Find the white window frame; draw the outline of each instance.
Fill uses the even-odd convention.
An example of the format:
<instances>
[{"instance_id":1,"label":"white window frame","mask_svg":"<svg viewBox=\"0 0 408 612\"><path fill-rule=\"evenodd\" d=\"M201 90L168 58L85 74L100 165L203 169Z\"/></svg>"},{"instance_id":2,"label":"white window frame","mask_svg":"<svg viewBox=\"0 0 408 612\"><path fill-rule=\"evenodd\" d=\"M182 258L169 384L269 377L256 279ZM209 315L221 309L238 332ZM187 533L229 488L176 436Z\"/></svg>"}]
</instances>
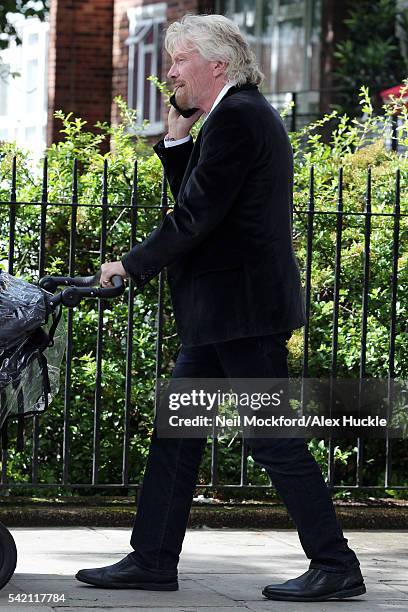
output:
<instances>
[{"instance_id":1,"label":"white window frame","mask_svg":"<svg viewBox=\"0 0 408 612\"><path fill-rule=\"evenodd\" d=\"M48 104L47 87L47 55L49 24L41 21L35 17L25 19L17 16L15 26L18 31L22 41L22 45L16 45L15 41L11 40L9 45L2 53L3 63L10 65L10 73L19 73L14 79L10 74L7 80L8 107L6 115L0 115L0 130L7 132L7 141L16 141L18 145L29 149L35 157L43 155L46 145L47 111ZM38 61L38 76L35 87L30 89L28 77L28 68L29 62L34 59ZM35 140L26 142L26 130L30 128L35 128ZM30 92L35 94L34 104L27 110L27 96ZM38 38L35 44L29 44L29 39L31 34L37 34Z\"/></svg>"},{"instance_id":2,"label":"white window frame","mask_svg":"<svg viewBox=\"0 0 408 612\"><path fill-rule=\"evenodd\" d=\"M159 56L162 52L158 40L160 28L167 20L167 3L157 3L128 9L127 14L129 22L129 36L125 43L129 48L128 71L128 106L137 110L137 123L144 135L155 135L164 132L164 123L161 117L157 119L156 113L158 97L160 93L154 84L150 82L150 100L148 112L145 114L145 103L146 55L151 53L151 73L161 79L161 75L157 75L159 63ZM145 36L153 27L153 43L145 44ZM135 58L136 46L138 50L138 65L135 67ZM144 129L143 125L145 118L150 122ZM137 99L135 99L135 86L136 84Z\"/></svg>"},{"instance_id":3,"label":"white window frame","mask_svg":"<svg viewBox=\"0 0 408 612\"><path fill-rule=\"evenodd\" d=\"M1 112L2 108L0 104L0 119L8 114L10 96L9 91L10 88L9 83L11 77L10 73L11 69L9 64L5 62L0 60L0 95L4 95L1 101L3 103L5 112Z\"/></svg>"}]
</instances>

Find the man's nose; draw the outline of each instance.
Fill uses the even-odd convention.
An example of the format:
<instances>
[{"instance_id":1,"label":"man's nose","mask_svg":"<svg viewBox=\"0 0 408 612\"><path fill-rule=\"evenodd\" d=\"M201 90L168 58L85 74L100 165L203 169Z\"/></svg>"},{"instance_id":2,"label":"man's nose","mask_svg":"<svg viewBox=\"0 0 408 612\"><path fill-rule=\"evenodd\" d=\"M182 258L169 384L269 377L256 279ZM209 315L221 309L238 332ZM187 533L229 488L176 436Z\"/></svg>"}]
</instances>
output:
<instances>
[{"instance_id":1,"label":"man's nose","mask_svg":"<svg viewBox=\"0 0 408 612\"><path fill-rule=\"evenodd\" d=\"M176 78L178 74L178 72L176 68L176 65L177 64L173 63L170 68L167 75L168 78Z\"/></svg>"}]
</instances>

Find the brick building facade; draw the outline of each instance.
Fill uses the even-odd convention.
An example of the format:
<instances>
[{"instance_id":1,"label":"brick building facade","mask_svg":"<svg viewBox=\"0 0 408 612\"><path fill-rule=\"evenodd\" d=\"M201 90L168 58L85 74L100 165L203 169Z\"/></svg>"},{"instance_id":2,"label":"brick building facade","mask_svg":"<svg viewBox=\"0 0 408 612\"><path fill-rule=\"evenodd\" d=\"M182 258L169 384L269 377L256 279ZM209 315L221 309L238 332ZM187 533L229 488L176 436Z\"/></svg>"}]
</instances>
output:
<instances>
[{"instance_id":1,"label":"brick building facade","mask_svg":"<svg viewBox=\"0 0 408 612\"><path fill-rule=\"evenodd\" d=\"M61 109L84 119L92 126L98 121L110 121L110 111L112 95L112 60L113 16L114 0L50 0L50 25L48 63L48 121L47 140L49 144L59 139L60 122L53 118L54 111Z\"/></svg>"}]
</instances>

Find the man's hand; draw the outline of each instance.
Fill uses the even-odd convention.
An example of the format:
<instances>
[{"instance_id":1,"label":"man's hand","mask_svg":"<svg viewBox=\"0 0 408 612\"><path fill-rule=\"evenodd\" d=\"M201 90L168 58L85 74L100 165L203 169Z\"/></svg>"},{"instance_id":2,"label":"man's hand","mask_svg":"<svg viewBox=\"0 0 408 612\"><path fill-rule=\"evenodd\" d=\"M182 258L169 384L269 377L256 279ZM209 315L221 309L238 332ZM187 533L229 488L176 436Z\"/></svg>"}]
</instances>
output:
<instances>
[{"instance_id":1,"label":"man's hand","mask_svg":"<svg viewBox=\"0 0 408 612\"><path fill-rule=\"evenodd\" d=\"M118 275L125 279L129 278L123 266L121 261L115 261L117 262L106 263L102 264L101 269L100 285L105 288L113 286L111 282L111 277Z\"/></svg>"},{"instance_id":2,"label":"man's hand","mask_svg":"<svg viewBox=\"0 0 408 612\"><path fill-rule=\"evenodd\" d=\"M177 112L177 111L172 105L169 110L168 121L168 133L169 137L177 140L188 136L191 128L201 116L203 114L201 110L198 110L195 114L188 118L185 118Z\"/></svg>"}]
</instances>

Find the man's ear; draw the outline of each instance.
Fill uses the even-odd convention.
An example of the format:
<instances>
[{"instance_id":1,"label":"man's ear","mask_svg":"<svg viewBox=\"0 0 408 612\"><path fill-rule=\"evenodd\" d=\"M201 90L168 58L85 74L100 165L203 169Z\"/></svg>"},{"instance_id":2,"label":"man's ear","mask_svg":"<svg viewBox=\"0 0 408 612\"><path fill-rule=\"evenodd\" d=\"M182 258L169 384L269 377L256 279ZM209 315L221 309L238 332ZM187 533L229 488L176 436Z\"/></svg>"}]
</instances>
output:
<instances>
[{"instance_id":1,"label":"man's ear","mask_svg":"<svg viewBox=\"0 0 408 612\"><path fill-rule=\"evenodd\" d=\"M225 74L228 64L227 62L219 60L217 60L211 63L213 63L213 75L214 77L218 77Z\"/></svg>"}]
</instances>

